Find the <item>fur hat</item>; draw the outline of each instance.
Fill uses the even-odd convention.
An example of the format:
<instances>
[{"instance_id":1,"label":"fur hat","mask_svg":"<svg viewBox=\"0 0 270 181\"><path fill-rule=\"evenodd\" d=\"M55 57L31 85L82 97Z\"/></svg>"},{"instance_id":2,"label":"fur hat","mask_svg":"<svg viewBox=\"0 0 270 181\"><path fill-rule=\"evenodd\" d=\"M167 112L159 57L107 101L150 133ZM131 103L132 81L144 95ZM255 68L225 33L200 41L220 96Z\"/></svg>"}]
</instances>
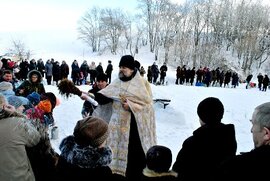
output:
<instances>
[{"instance_id":1,"label":"fur hat","mask_svg":"<svg viewBox=\"0 0 270 181\"><path fill-rule=\"evenodd\" d=\"M2 81L0 84L0 91L13 90L13 86L10 82Z\"/></svg>"},{"instance_id":2,"label":"fur hat","mask_svg":"<svg viewBox=\"0 0 270 181\"><path fill-rule=\"evenodd\" d=\"M32 92L31 94L27 95L27 99L34 105L37 105L40 101L40 94L39 94L36 92Z\"/></svg>"},{"instance_id":3,"label":"fur hat","mask_svg":"<svg viewBox=\"0 0 270 181\"><path fill-rule=\"evenodd\" d=\"M130 55L125 55L123 56L122 56L119 63L119 67L121 66L129 68L133 70L135 69L135 64L134 57Z\"/></svg>"},{"instance_id":4,"label":"fur hat","mask_svg":"<svg viewBox=\"0 0 270 181\"><path fill-rule=\"evenodd\" d=\"M102 73L101 73L99 74L98 74L96 79L98 80L96 81L106 81L106 83L108 79L106 74Z\"/></svg>"},{"instance_id":5,"label":"fur hat","mask_svg":"<svg viewBox=\"0 0 270 181\"><path fill-rule=\"evenodd\" d=\"M164 146L156 145L154 146L153 146L147 151L146 158L146 164L147 168L154 171L158 173L167 172L168 172L171 166L172 160L172 154L170 149Z\"/></svg>"},{"instance_id":6,"label":"fur hat","mask_svg":"<svg viewBox=\"0 0 270 181\"><path fill-rule=\"evenodd\" d=\"M197 113L199 117L204 123L209 124L213 124L220 123L224 113L224 108L222 102L217 98L213 97L209 97L200 102L197 108Z\"/></svg>"},{"instance_id":7,"label":"fur hat","mask_svg":"<svg viewBox=\"0 0 270 181\"><path fill-rule=\"evenodd\" d=\"M39 102L37 106L38 108L42 110L46 113L50 113L52 110L52 105L50 101L48 100L43 100Z\"/></svg>"},{"instance_id":8,"label":"fur hat","mask_svg":"<svg viewBox=\"0 0 270 181\"><path fill-rule=\"evenodd\" d=\"M12 95L14 96L9 96L7 99L9 104L15 107L16 109L21 106L29 104L28 103L28 99L24 97L20 96L18 96Z\"/></svg>"},{"instance_id":9,"label":"fur hat","mask_svg":"<svg viewBox=\"0 0 270 181\"><path fill-rule=\"evenodd\" d=\"M108 135L108 123L105 121L97 117L94 117L90 116L78 121L74 129L74 130L73 134L75 138L75 142L80 145L85 146L92 145L90 146L97 147L99 146L107 139Z\"/></svg>"}]
</instances>

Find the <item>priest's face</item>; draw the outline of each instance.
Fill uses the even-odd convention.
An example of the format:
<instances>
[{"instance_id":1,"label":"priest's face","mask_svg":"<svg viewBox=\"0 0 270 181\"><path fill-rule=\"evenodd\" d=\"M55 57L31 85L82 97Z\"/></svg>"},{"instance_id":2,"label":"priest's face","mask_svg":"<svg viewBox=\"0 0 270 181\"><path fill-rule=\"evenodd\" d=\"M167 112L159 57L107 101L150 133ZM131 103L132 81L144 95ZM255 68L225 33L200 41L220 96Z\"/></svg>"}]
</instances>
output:
<instances>
[{"instance_id":1,"label":"priest's face","mask_svg":"<svg viewBox=\"0 0 270 181\"><path fill-rule=\"evenodd\" d=\"M119 78L128 77L129 77L133 74L134 70L131 69L123 66L120 66L119 69Z\"/></svg>"}]
</instances>

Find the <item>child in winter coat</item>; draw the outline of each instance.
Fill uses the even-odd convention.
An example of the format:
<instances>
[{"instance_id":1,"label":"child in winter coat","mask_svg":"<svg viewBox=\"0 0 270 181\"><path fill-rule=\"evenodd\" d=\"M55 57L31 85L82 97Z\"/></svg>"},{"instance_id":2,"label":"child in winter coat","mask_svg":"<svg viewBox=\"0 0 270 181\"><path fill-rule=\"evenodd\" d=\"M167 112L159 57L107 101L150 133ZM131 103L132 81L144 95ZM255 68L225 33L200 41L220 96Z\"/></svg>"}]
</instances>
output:
<instances>
[{"instance_id":1,"label":"child in winter coat","mask_svg":"<svg viewBox=\"0 0 270 181\"><path fill-rule=\"evenodd\" d=\"M52 111L56 104L56 96L52 93L46 93L41 95L41 100L36 106L25 111L26 116L30 119L41 135L40 142L34 147L27 149L27 153L33 169L35 175L36 181L43 180L51 180L55 177L56 171L56 166L58 159L59 155L54 150L51 145L48 130L49 125L53 124L53 118L47 115L52 115Z\"/></svg>"},{"instance_id":2,"label":"child in winter coat","mask_svg":"<svg viewBox=\"0 0 270 181\"><path fill-rule=\"evenodd\" d=\"M141 181L176 181L177 172L172 171L170 169L172 161L172 154L170 149L164 146L156 145L150 148L147 152L146 157L146 167L143 171L143 175Z\"/></svg>"}]
</instances>

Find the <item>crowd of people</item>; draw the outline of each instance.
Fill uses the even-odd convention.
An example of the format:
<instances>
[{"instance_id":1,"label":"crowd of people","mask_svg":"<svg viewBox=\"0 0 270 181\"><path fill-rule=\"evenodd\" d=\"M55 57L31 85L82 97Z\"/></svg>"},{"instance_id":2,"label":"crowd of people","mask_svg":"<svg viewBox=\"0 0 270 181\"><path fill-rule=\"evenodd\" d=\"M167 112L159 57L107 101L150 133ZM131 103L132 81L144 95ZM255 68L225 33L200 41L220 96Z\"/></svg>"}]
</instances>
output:
<instances>
[{"instance_id":1,"label":"crowd of people","mask_svg":"<svg viewBox=\"0 0 270 181\"><path fill-rule=\"evenodd\" d=\"M87 92L83 92L80 96L84 101L82 109L82 119L77 121L73 133L61 140L59 148L61 153L57 153L51 146L48 127L54 125L53 109L57 106L61 106L56 96L51 92L47 92L42 82L44 72L48 78L48 71L42 72L32 68L19 86L15 86L13 70L3 69L0 85L0 155L0 180L66 180L80 180L88 178L92 180L133 181L178 181L201 179L209 180L247 179L267 179L268 167L264 165L270 155L270 101L255 107L251 120L254 149L246 153L236 154L237 144L234 125L221 123L225 111L222 103L218 98L208 97L202 100L197 107L197 114L201 125L183 143L174 163L172 163L172 154L170 148L157 144L155 114L151 87L149 82L158 83L158 76L152 74L152 79L145 79L142 74L140 63L130 55L125 55L120 58L118 78L112 81L110 77L113 68L109 59L107 71L98 73L92 81L92 88ZM154 62L150 68L161 74L159 82L164 85L167 68L166 62L159 68ZM72 81L74 85L81 85L88 74L82 74L83 80L74 79L75 74L73 71ZM72 67L79 68L78 63L74 60ZM183 77L179 77L176 83L183 83ZM87 67L87 61L81 65ZM53 64L51 60L46 63ZM103 67L100 62L99 67ZM86 67L85 70L91 72ZM55 81L52 70L52 76Z\"/></svg>"}]
</instances>

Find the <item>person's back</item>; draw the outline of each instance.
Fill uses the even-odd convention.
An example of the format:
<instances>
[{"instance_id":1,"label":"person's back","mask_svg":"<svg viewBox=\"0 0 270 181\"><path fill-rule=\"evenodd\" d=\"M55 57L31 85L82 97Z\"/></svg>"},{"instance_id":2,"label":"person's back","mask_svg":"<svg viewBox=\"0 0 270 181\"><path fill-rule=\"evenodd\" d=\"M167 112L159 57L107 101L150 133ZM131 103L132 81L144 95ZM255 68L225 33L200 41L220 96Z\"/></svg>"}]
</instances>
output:
<instances>
[{"instance_id":1,"label":"person's back","mask_svg":"<svg viewBox=\"0 0 270 181\"><path fill-rule=\"evenodd\" d=\"M172 154L170 149L164 146L158 145L154 145L147 151L146 156L146 168L144 168L143 173L141 180L142 181L176 181L177 172L172 171L170 169L172 161Z\"/></svg>"},{"instance_id":2,"label":"person's back","mask_svg":"<svg viewBox=\"0 0 270 181\"><path fill-rule=\"evenodd\" d=\"M24 116L16 112L14 107L7 104L3 95L0 94L0 103L1 107L0 112L1 110L0 117L0 143L1 147L0 152L0 180L16 180L21 181L19 180L26 181L35 180L33 172L29 161L26 152L25 147L31 147L37 144L40 138L38 131L28 121ZM15 110L11 110L12 107Z\"/></svg>"},{"instance_id":3,"label":"person's back","mask_svg":"<svg viewBox=\"0 0 270 181\"><path fill-rule=\"evenodd\" d=\"M176 161L173 166L173 170L178 173L178 180L194 180L198 178L208 180L212 180L216 170L219 164L224 160L235 155L237 146L235 135L234 125L230 124L226 125L220 122L223 116L224 110L222 103L216 98L207 98L200 103L197 110L199 117L200 117L201 127L194 131L192 136L185 140L180 151L177 156Z\"/></svg>"},{"instance_id":4,"label":"person's back","mask_svg":"<svg viewBox=\"0 0 270 181\"><path fill-rule=\"evenodd\" d=\"M244 153L240 155L237 155L232 158L225 160L219 167L217 176L216 180L246 180L244 179L251 180L269 180L269 166L266 164L270 162L270 102L267 102L256 107L253 113L251 121L252 125L251 132L253 136L254 149L249 152Z\"/></svg>"}]
</instances>

